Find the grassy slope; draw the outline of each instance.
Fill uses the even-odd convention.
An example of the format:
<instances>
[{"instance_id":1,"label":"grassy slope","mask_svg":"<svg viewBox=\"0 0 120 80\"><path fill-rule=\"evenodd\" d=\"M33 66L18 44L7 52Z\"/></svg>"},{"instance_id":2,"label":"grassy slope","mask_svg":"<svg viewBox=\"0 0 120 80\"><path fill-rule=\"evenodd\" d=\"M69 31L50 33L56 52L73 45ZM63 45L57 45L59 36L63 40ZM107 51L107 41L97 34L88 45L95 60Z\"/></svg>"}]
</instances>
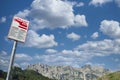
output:
<instances>
[{"instance_id":1,"label":"grassy slope","mask_svg":"<svg viewBox=\"0 0 120 80\"><path fill-rule=\"evenodd\" d=\"M118 72L110 73L98 79L99 80L120 80L120 71L116 71Z\"/></svg>"},{"instance_id":2,"label":"grassy slope","mask_svg":"<svg viewBox=\"0 0 120 80\"><path fill-rule=\"evenodd\" d=\"M13 76L13 80L53 80L53 79L49 79L49 78L45 77L38 73L34 71L31 70L21 70L21 68L18 68L16 67L14 68L12 76ZM6 73L1 71L2 73L0 73L2 75L0 76L0 80L5 80L6 77ZM3 74L4 73L4 74Z\"/></svg>"}]
</instances>

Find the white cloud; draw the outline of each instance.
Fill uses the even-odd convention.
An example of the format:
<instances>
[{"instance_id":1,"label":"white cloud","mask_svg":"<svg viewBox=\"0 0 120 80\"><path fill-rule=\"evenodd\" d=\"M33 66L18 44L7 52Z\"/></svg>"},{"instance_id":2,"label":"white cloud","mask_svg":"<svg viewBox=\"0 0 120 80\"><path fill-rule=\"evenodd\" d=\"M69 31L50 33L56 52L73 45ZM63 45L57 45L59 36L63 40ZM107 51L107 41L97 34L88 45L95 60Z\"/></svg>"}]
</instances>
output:
<instances>
[{"instance_id":1,"label":"white cloud","mask_svg":"<svg viewBox=\"0 0 120 80\"><path fill-rule=\"evenodd\" d=\"M74 54L72 57L71 54L66 54L68 55L64 54L63 55L60 51L60 53L48 55L46 54L43 55L39 55L35 56L35 59L37 59L41 62L40 63L48 64L59 65L72 65L70 66L78 65L75 63L81 62L80 58L78 58L78 59L74 57L73 59Z\"/></svg>"},{"instance_id":2,"label":"white cloud","mask_svg":"<svg viewBox=\"0 0 120 80\"><path fill-rule=\"evenodd\" d=\"M89 25L87 24L85 15L76 15L75 18L74 22L74 26L85 26L85 27Z\"/></svg>"},{"instance_id":3,"label":"white cloud","mask_svg":"<svg viewBox=\"0 0 120 80\"><path fill-rule=\"evenodd\" d=\"M8 66L7 63L8 65L8 61L6 60L0 60L0 64L4 64L1 66Z\"/></svg>"},{"instance_id":4,"label":"white cloud","mask_svg":"<svg viewBox=\"0 0 120 80\"><path fill-rule=\"evenodd\" d=\"M5 51L1 51L0 55L2 56L6 56L7 54L7 52Z\"/></svg>"},{"instance_id":5,"label":"white cloud","mask_svg":"<svg viewBox=\"0 0 120 80\"><path fill-rule=\"evenodd\" d=\"M6 21L6 17L2 17L0 20L0 23L5 23Z\"/></svg>"},{"instance_id":6,"label":"white cloud","mask_svg":"<svg viewBox=\"0 0 120 80\"><path fill-rule=\"evenodd\" d=\"M97 63L96 64L89 62L85 63L87 65L92 65L94 69L97 69L98 71L98 67L100 69L101 67L101 70L104 69L105 64L101 64Z\"/></svg>"},{"instance_id":7,"label":"white cloud","mask_svg":"<svg viewBox=\"0 0 120 80\"><path fill-rule=\"evenodd\" d=\"M29 66L27 65L30 65L30 62L26 62L25 61L18 63L14 63L14 66L19 67L23 69L25 69Z\"/></svg>"},{"instance_id":8,"label":"white cloud","mask_svg":"<svg viewBox=\"0 0 120 80\"><path fill-rule=\"evenodd\" d=\"M9 56L8 56L6 51L1 51L0 54L0 69L5 70L7 70L9 62Z\"/></svg>"},{"instance_id":9,"label":"white cloud","mask_svg":"<svg viewBox=\"0 0 120 80\"><path fill-rule=\"evenodd\" d=\"M14 66L19 67L21 66L17 63L14 63Z\"/></svg>"},{"instance_id":10,"label":"white cloud","mask_svg":"<svg viewBox=\"0 0 120 80\"><path fill-rule=\"evenodd\" d=\"M116 71L120 70L120 64L118 64L118 69Z\"/></svg>"},{"instance_id":11,"label":"white cloud","mask_svg":"<svg viewBox=\"0 0 120 80\"><path fill-rule=\"evenodd\" d=\"M110 20L104 20L101 22L100 29L104 34L105 34L113 38L120 38L120 23L118 21Z\"/></svg>"},{"instance_id":12,"label":"white cloud","mask_svg":"<svg viewBox=\"0 0 120 80\"><path fill-rule=\"evenodd\" d=\"M53 40L55 39L54 35L51 34L51 35L42 34L41 36L34 31L33 30L29 30L28 33L27 39L25 45L27 47L31 47L42 48L46 48L56 46L59 44Z\"/></svg>"},{"instance_id":13,"label":"white cloud","mask_svg":"<svg viewBox=\"0 0 120 80\"><path fill-rule=\"evenodd\" d=\"M73 8L74 5L69 2L70 1L54 0L34 0L31 5L31 9L27 10L20 11L17 15L19 15L23 17L25 17L25 16L30 18L31 20L31 24L30 24L32 28L32 29L37 30L45 28L51 28L49 29L60 28L68 28L74 25L79 27L83 26L87 26L87 22L85 16L86 15L75 15L73 11L74 11Z\"/></svg>"},{"instance_id":14,"label":"white cloud","mask_svg":"<svg viewBox=\"0 0 120 80\"><path fill-rule=\"evenodd\" d=\"M69 34L68 33L67 38L74 40L72 41L79 40L80 39L80 35L77 34L73 32Z\"/></svg>"},{"instance_id":15,"label":"white cloud","mask_svg":"<svg viewBox=\"0 0 120 80\"><path fill-rule=\"evenodd\" d=\"M83 64L89 62L87 61L94 57L98 56L102 57L103 56L107 56L113 54L120 54L119 45L120 47L120 39L113 40L105 39L106 40L98 41L89 41L83 44L82 44L71 50L67 50L65 49L59 52L56 53L58 54L47 54L47 53L34 56L35 61L36 60L39 60L40 63L48 64L59 65L67 65L77 67ZM101 65L104 66L104 64ZM98 63L97 65L99 65Z\"/></svg>"},{"instance_id":16,"label":"white cloud","mask_svg":"<svg viewBox=\"0 0 120 80\"><path fill-rule=\"evenodd\" d=\"M62 52L60 53L67 55L74 55L78 56L82 54L78 51L76 50L62 50Z\"/></svg>"},{"instance_id":17,"label":"white cloud","mask_svg":"<svg viewBox=\"0 0 120 80\"><path fill-rule=\"evenodd\" d=\"M32 59L32 57L28 55L23 53L20 53L15 55L15 60L18 61L31 61Z\"/></svg>"},{"instance_id":18,"label":"white cloud","mask_svg":"<svg viewBox=\"0 0 120 80\"><path fill-rule=\"evenodd\" d=\"M15 15L22 18L28 17L27 16L29 15L30 11L26 9L27 10L20 11Z\"/></svg>"},{"instance_id":19,"label":"white cloud","mask_svg":"<svg viewBox=\"0 0 120 80\"><path fill-rule=\"evenodd\" d=\"M98 6L103 6L101 5L105 4L109 2L112 2L112 0L91 0L89 4L89 5L93 5L97 7Z\"/></svg>"},{"instance_id":20,"label":"white cloud","mask_svg":"<svg viewBox=\"0 0 120 80\"><path fill-rule=\"evenodd\" d=\"M99 38L98 32L94 32L91 36L91 38L96 39L98 36Z\"/></svg>"},{"instance_id":21,"label":"white cloud","mask_svg":"<svg viewBox=\"0 0 120 80\"><path fill-rule=\"evenodd\" d=\"M15 55L14 66L25 68L26 68L26 66L32 62L33 58L32 57L28 55L23 53L20 53ZM0 69L3 70L7 71L8 69L10 58L10 56L6 53L8 52L2 51L0 53Z\"/></svg>"},{"instance_id":22,"label":"white cloud","mask_svg":"<svg viewBox=\"0 0 120 80\"><path fill-rule=\"evenodd\" d=\"M76 4L76 7L81 7L85 5L83 2L78 2L80 3Z\"/></svg>"},{"instance_id":23,"label":"white cloud","mask_svg":"<svg viewBox=\"0 0 120 80\"><path fill-rule=\"evenodd\" d=\"M88 52L90 52L88 53L92 55L90 56L94 55L92 56L104 56L112 54L120 54L119 45L120 47L120 41L119 43L120 40L113 40L105 39L101 41L88 41L88 42L78 46L76 49L81 51Z\"/></svg>"},{"instance_id":24,"label":"white cloud","mask_svg":"<svg viewBox=\"0 0 120 80\"><path fill-rule=\"evenodd\" d=\"M52 49L48 49L47 48L46 53L57 53L57 50Z\"/></svg>"},{"instance_id":25,"label":"white cloud","mask_svg":"<svg viewBox=\"0 0 120 80\"><path fill-rule=\"evenodd\" d=\"M32 10L30 15L32 16L40 22L37 22L37 24L43 24L40 26L51 28L61 27L64 28L73 24L74 14L72 12L73 10L71 5L66 2L59 0L43 0L45 1L39 0L35 0L35 2L34 0L32 4L31 7L32 5ZM37 28L38 28L38 26L36 27ZM43 27L39 27L40 28L41 28Z\"/></svg>"},{"instance_id":26,"label":"white cloud","mask_svg":"<svg viewBox=\"0 0 120 80\"><path fill-rule=\"evenodd\" d=\"M28 62L22 62L21 64L20 62L20 67L21 65L22 69L26 69L28 66L29 65L31 64Z\"/></svg>"},{"instance_id":27,"label":"white cloud","mask_svg":"<svg viewBox=\"0 0 120 80\"><path fill-rule=\"evenodd\" d=\"M115 58L114 60L115 62L119 62L120 60L119 58Z\"/></svg>"},{"instance_id":28,"label":"white cloud","mask_svg":"<svg viewBox=\"0 0 120 80\"><path fill-rule=\"evenodd\" d=\"M34 58L39 60L41 64L42 63L46 64L59 65L67 65L75 67L80 67L80 65L81 65L93 57L93 55L91 55L91 53L83 51L75 50L63 50L61 51L56 54L49 54L51 55L46 54L36 55Z\"/></svg>"},{"instance_id":29,"label":"white cloud","mask_svg":"<svg viewBox=\"0 0 120 80\"><path fill-rule=\"evenodd\" d=\"M86 61L92 57L89 57L88 59L88 55L84 54L82 51L74 50L61 50L63 51L56 53L58 54L49 54L51 55L45 54L41 55L37 55L33 58L37 59L42 63L48 64L59 65L68 65L76 67L80 66L78 65L81 64L85 61Z\"/></svg>"},{"instance_id":30,"label":"white cloud","mask_svg":"<svg viewBox=\"0 0 120 80\"><path fill-rule=\"evenodd\" d=\"M118 6L119 8L120 6L120 0L115 0L115 2Z\"/></svg>"}]
</instances>

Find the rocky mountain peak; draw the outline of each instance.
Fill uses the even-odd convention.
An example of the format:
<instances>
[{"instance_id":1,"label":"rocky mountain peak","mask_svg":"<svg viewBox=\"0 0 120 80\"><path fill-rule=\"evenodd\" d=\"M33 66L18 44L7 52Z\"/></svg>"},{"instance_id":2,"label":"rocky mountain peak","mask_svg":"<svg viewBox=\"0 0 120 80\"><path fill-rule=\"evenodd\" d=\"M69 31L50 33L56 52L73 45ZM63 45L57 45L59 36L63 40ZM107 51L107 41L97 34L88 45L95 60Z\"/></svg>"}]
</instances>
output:
<instances>
[{"instance_id":1,"label":"rocky mountain peak","mask_svg":"<svg viewBox=\"0 0 120 80\"><path fill-rule=\"evenodd\" d=\"M95 80L99 77L109 72L109 71L101 67L101 68L95 66L87 65L83 66L80 68L76 68L69 66L52 66L44 64L36 64L32 65L29 65L27 69L28 69L36 71L44 76L54 79L63 80Z\"/></svg>"}]
</instances>

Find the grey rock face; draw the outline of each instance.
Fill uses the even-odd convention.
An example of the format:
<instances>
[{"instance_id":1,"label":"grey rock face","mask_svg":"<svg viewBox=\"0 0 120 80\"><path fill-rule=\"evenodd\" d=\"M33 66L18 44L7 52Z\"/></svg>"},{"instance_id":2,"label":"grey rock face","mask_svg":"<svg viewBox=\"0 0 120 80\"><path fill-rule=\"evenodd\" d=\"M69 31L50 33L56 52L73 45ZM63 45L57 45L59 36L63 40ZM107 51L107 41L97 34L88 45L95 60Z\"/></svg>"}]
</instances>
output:
<instances>
[{"instance_id":1,"label":"grey rock face","mask_svg":"<svg viewBox=\"0 0 120 80\"><path fill-rule=\"evenodd\" d=\"M104 75L105 74L109 72L107 69L102 69L104 68L94 66L86 65L81 68L75 68L68 66L51 66L43 64L35 64L33 65L29 65L27 69L33 70L36 71L44 76L54 79L63 80L95 80L99 77Z\"/></svg>"}]
</instances>

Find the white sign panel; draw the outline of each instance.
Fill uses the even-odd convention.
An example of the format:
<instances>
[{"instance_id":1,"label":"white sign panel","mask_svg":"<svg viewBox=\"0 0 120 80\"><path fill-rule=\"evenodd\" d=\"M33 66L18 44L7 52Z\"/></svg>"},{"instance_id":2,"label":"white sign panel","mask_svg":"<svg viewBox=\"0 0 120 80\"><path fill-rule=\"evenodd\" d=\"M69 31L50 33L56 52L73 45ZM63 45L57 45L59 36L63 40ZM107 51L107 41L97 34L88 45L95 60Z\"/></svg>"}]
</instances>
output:
<instances>
[{"instance_id":1,"label":"white sign panel","mask_svg":"<svg viewBox=\"0 0 120 80\"><path fill-rule=\"evenodd\" d=\"M8 38L22 42L25 42L27 32L29 23L30 22L26 20L15 16L13 19L10 30L9 31Z\"/></svg>"}]
</instances>

